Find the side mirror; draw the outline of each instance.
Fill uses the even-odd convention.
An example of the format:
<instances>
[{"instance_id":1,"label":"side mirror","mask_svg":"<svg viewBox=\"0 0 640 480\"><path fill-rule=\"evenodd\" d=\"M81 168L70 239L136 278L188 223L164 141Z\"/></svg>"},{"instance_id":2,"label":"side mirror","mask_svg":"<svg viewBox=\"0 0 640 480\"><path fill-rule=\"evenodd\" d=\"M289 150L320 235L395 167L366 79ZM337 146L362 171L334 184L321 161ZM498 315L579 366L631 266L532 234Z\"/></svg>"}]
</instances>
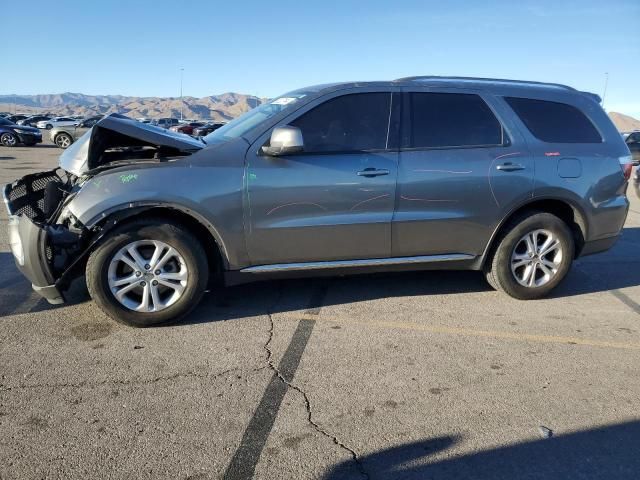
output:
<instances>
[{"instance_id":1,"label":"side mirror","mask_svg":"<svg viewBox=\"0 0 640 480\"><path fill-rule=\"evenodd\" d=\"M291 126L284 126L280 127L277 127L272 131L270 139L269 146L263 146L261 150L265 155L272 156L279 156L298 153L303 151L304 145L302 133L299 128Z\"/></svg>"}]
</instances>

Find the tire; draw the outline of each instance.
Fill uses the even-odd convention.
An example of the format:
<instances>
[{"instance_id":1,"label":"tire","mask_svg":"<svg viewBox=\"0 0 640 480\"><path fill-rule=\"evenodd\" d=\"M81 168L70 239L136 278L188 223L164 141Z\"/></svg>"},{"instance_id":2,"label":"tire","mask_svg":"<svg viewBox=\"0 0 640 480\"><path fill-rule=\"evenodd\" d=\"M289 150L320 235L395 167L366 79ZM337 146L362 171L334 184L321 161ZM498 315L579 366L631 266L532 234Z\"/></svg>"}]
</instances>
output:
<instances>
[{"instance_id":1,"label":"tire","mask_svg":"<svg viewBox=\"0 0 640 480\"><path fill-rule=\"evenodd\" d=\"M18 143L18 139L14 134L10 133L7 132L0 135L0 144L1 144L6 147L15 147Z\"/></svg>"},{"instance_id":2,"label":"tire","mask_svg":"<svg viewBox=\"0 0 640 480\"><path fill-rule=\"evenodd\" d=\"M54 143L60 148L65 149L69 147L73 142L72 138L69 134L65 133L58 133L54 138Z\"/></svg>"},{"instance_id":3,"label":"tire","mask_svg":"<svg viewBox=\"0 0 640 480\"><path fill-rule=\"evenodd\" d=\"M573 236L569 227L564 221L552 214L543 212L529 212L510 221L496 242L496 246L485 264L484 274L489 284L495 289L504 292L515 299L528 300L544 297L564 279L572 264L575 248ZM553 247L546 253L540 249L549 241L552 246L557 241L557 247ZM532 257L530 252L534 252Z\"/></svg>"},{"instance_id":4,"label":"tire","mask_svg":"<svg viewBox=\"0 0 640 480\"><path fill-rule=\"evenodd\" d=\"M50 130L54 127L50 124L46 124L46 127L44 127L48 130Z\"/></svg>"},{"instance_id":5,"label":"tire","mask_svg":"<svg viewBox=\"0 0 640 480\"><path fill-rule=\"evenodd\" d=\"M135 327L148 327L177 321L189 313L199 302L206 288L209 274L207 258L201 243L182 226L160 218L151 218L131 222L120 227L102 241L89 257L86 268L86 279L88 290L92 298L105 313L117 321ZM169 268L169 261L161 269L168 270L155 276L160 270L142 268L136 272L143 275L135 277L136 271L127 266L126 261L119 261L120 255L124 248L132 245L145 262L151 258L154 246L146 245L150 240L174 249L180 261L174 257L170 261L174 263L173 272ZM176 285L181 282L162 280L162 275L184 275L186 284L176 301L171 301L179 290L175 287L167 288L163 284ZM121 294L119 286L113 287L114 283L129 278L136 279L126 283L122 289L130 285L132 289L121 297L122 301L117 299L113 288ZM156 308L156 298L160 300L163 294L167 306L163 306L163 301L158 301L158 311L148 311ZM144 293L146 289L149 309L144 307ZM141 311L136 311L131 308L140 302ZM128 268L119 278L118 269ZM151 289L156 289L158 297L152 296ZM130 262L133 257L125 253L126 259ZM141 264L133 262L134 267ZM151 286L155 280L156 287Z\"/></svg>"}]
</instances>

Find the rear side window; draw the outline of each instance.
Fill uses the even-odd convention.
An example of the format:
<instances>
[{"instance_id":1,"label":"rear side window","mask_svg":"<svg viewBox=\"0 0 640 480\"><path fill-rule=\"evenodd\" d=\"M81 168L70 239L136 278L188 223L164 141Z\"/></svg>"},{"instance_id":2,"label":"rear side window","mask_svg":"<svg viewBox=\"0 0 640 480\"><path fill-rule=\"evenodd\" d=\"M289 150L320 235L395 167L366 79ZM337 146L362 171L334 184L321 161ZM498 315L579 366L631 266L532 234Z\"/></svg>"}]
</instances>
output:
<instances>
[{"instance_id":1,"label":"rear side window","mask_svg":"<svg viewBox=\"0 0 640 480\"><path fill-rule=\"evenodd\" d=\"M409 107L409 125L403 134L404 138L403 144L405 148L434 148L502 145L504 139L502 126L489 107L480 96L473 94L435 93L408 93Z\"/></svg>"},{"instance_id":2,"label":"rear side window","mask_svg":"<svg viewBox=\"0 0 640 480\"><path fill-rule=\"evenodd\" d=\"M513 97L505 97L507 102L520 118L532 134L538 139L544 142L555 143L601 143L602 139L599 133L590 120L577 108L569 104L533 99Z\"/></svg>"},{"instance_id":3,"label":"rear side window","mask_svg":"<svg viewBox=\"0 0 640 480\"><path fill-rule=\"evenodd\" d=\"M387 145L391 100L391 92L351 94L331 99L317 106L289 124L297 127L302 131L304 143L304 152L311 153L343 152L384 149Z\"/></svg>"}]
</instances>

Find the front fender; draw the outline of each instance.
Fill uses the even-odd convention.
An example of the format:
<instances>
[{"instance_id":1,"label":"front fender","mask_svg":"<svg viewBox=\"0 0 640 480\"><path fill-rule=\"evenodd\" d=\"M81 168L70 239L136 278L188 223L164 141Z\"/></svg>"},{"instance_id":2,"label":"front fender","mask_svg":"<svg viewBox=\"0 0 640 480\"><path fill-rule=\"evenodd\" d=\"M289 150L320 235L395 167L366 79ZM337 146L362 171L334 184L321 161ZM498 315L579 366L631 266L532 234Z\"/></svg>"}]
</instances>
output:
<instances>
[{"instance_id":1,"label":"front fender","mask_svg":"<svg viewBox=\"0 0 640 480\"><path fill-rule=\"evenodd\" d=\"M241 189L242 185L242 172L232 168L197 167L186 163L179 165L175 163L133 166L111 170L102 173L88 180L68 204L69 211L81 224L90 229L106 218L124 210L157 207L177 210L192 217L208 229L219 246L225 263L231 268L245 264L247 260L244 238Z\"/></svg>"}]
</instances>

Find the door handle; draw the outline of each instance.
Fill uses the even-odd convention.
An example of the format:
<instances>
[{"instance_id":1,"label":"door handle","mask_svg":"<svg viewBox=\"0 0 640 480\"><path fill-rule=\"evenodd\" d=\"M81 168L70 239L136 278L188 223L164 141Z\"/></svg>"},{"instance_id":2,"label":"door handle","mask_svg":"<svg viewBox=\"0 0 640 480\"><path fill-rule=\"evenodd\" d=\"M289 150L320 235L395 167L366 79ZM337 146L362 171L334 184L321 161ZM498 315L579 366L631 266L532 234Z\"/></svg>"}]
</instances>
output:
<instances>
[{"instance_id":1,"label":"door handle","mask_svg":"<svg viewBox=\"0 0 640 480\"><path fill-rule=\"evenodd\" d=\"M506 162L502 164L497 166L497 170L508 172L523 170L525 169L525 166L524 166L520 164L510 162Z\"/></svg>"},{"instance_id":2,"label":"door handle","mask_svg":"<svg viewBox=\"0 0 640 480\"><path fill-rule=\"evenodd\" d=\"M357 176L372 177L387 175L391 172L387 169L377 169L372 167L368 167L361 171L357 171Z\"/></svg>"}]
</instances>

